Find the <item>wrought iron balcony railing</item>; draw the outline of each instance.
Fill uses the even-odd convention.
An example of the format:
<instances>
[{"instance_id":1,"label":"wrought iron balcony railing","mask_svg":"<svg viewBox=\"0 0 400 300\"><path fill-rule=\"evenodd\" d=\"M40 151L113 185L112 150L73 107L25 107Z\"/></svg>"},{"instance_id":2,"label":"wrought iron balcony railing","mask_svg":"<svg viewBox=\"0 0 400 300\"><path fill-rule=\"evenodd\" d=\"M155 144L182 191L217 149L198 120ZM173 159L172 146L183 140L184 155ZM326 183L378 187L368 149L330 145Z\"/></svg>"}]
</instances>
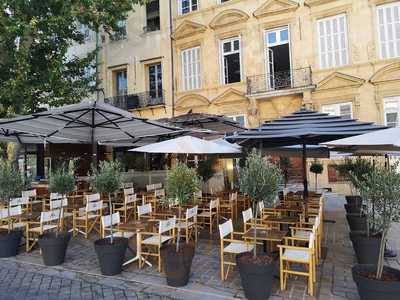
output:
<instances>
[{"instance_id":1,"label":"wrought iron balcony railing","mask_svg":"<svg viewBox=\"0 0 400 300\"><path fill-rule=\"evenodd\" d=\"M255 94L290 89L306 87L312 85L311 67L306 67L308 68L295 69L284 71L276 72L272 74L267 74L251 76L247 76L247 95Z\"/></svg>"},{"instance_id":2,"label":"wrought iron balcony railing","mask_svg":"<svg viewBox=\"0 0 400 300\"><path fill-rule=\"evenodd\" d=\"M136 109L143 108L165 104L165 98L164 100L165 90L156 90L154 91L149 91L141 93L123 95L106 98L105 101L107 103L126 110Z\"/></svg>"}]
</instances>

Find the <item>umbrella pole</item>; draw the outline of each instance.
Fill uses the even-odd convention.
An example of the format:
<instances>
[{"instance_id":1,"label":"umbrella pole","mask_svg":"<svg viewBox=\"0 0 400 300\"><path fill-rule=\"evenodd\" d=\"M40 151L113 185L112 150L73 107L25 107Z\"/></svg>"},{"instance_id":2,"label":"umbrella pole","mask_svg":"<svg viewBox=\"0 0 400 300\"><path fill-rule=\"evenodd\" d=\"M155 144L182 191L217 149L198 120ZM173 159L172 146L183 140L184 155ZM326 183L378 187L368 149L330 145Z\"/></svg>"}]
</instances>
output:
<instances>
[{"instance_id":1,"label":"umbrella pole","mask_svg":"<svg viewBox=\"0 0 400 300\"><path fill-rule=\"evenodd\" d=\"M306 144L303 144L302 151L302 163L303 171L302 169L303 181L303 198L306 203L308 196L308 191L307 172L307 166L306 161L307 157L306 148Z\"/></svg>"},{"instance_id":2,"label":"umbrella pole","mask_svg":"<svg viewBox=\"0 0 400 300\"><path fill-rule=\"evenodd\" d=\"M95 126L94 122L95 112L93 108L92 110L92 123L91 134L92 152L92 164L93 168L97 168L98 164L97 155L97 143L95 140L94 136Z\"/></svg>"}]
</instances>

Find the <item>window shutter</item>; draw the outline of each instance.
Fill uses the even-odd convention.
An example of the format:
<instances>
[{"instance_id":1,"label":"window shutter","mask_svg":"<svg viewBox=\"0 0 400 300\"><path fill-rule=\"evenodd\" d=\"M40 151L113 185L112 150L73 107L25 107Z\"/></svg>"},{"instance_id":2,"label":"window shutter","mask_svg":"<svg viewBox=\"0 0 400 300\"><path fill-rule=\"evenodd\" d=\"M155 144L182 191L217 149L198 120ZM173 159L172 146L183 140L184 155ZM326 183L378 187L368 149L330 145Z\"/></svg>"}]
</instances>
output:
<instances>
[{"instance_id":1,"label":"window shutter","mask_svg":"<svg viewBox=\"0 0 400 300\"><path fill-rule=\"evenodd\" d=\"M200 80L200 47L194 47L196 48L187 49L182 52L182 62L183 84L183 90L189 90L198 89L201 87Z\"/></svg>"},{"instance_id":2,"label":"window shutter","mask_svg":"<svg viewBox=\"0 0 400 300\"><path fill-rule=\"evenodd\" d=\"M377 8L378 30L379 41L380 47L380 54L381 58L389 58L396 57L400 56L400 3L396 3L380 6Z\"/></svg>"}]
</instances>

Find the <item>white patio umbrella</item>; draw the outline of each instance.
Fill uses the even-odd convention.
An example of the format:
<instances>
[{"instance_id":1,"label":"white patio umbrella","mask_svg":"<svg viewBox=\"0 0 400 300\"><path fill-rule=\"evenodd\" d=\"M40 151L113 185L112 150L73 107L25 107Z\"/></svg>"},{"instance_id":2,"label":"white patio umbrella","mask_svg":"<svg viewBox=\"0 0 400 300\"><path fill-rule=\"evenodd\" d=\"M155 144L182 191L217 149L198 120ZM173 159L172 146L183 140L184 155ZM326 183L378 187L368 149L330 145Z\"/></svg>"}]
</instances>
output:
<instances>
[{"instance_id":1,"label":"white patio umbrella","mask_svg":"<svg viewBox=\"0 0 400 300\"><path fill-rule=\"evenodd\" d=\"M352 152L356 154L364 153L377 154L390 154L391 152L395 152L400 151L400 128L389 128L351 137L336 140L328 142L321 144L338 149L342 151Z\"/></svg>"},{"instance_id":2,"label":"white patio umbrella","mask_svg":"<svg viewBox=\"0 0 400 300\"><path fill-rule=\"evenodd\" d=\"M221 145L212 141L209 141L190 136L183 136L177 138L157 143L151 144L133 149L129 150L135 152L155 153L159 153L190 154L234 154L241 153L241 150L234 146Z\"/></svg>"}]
</instances>

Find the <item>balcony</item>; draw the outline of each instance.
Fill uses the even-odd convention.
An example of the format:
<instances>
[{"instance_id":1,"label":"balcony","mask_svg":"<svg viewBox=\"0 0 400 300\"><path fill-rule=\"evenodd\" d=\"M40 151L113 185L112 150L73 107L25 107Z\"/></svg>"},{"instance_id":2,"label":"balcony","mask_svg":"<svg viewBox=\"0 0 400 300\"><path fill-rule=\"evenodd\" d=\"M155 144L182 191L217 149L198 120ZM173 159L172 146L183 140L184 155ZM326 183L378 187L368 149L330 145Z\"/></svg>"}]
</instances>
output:
<instances>
[{"instance_id":1,"label":"balcony","mask_svg":"<svg viewBox=\"0 0 400 300\"><path fill-rule=\"evenodd\" d=\"M251 76L247 76L247 94L255 97L260 96L260 97L286 95L290 94L299 93L305 89L313 87L312 80L311 71L311 67L306 67L308 68L295 69L284 71L276 72L273 74L267 74Z\"/></svg>"},{"instance_id":2,"label":"balcony","mask_svg":"<svg viewBox=\"0 0 400 300\"><path fill-rule=\"evenodd\" d=\"M149 91L141 93L123 95L106 98L105 102L112 105L125 110L132 110L136 109L147 108L155 106L164 105L165 103L165 97L164 99L165 91L163 90L159 91Z\"/></svg>"}]
</instances>

